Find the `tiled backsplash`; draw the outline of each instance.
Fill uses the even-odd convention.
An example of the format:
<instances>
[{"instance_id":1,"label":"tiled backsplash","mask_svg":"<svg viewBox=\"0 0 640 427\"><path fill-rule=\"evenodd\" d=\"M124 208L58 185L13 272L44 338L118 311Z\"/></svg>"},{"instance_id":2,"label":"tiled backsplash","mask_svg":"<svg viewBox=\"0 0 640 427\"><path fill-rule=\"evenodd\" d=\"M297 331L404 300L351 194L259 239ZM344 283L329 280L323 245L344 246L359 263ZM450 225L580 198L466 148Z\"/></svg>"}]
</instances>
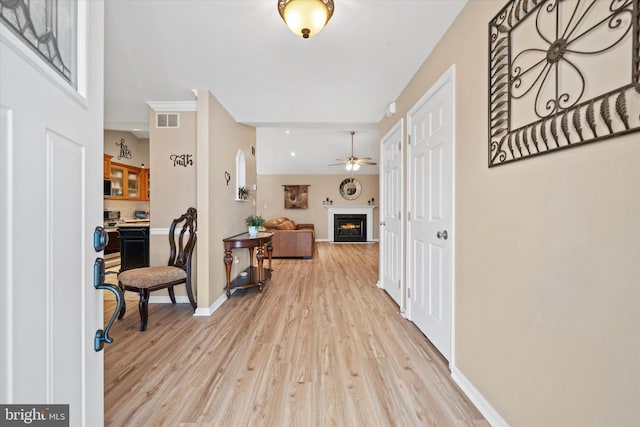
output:
<instances>
[{"instance_id":1,"label":"tiled backsplash","mask_svg":"<svg viewBox=\"0 0 640 427\"><path fill-rule=\"evenodd\" d=\"M134 218L134 212L140 210L148 211L150 205L149 201L134 201L116 200L104 199L104 210L112 210L121 212L121 219L130 219Z\"/></svg>"}]
</instances>

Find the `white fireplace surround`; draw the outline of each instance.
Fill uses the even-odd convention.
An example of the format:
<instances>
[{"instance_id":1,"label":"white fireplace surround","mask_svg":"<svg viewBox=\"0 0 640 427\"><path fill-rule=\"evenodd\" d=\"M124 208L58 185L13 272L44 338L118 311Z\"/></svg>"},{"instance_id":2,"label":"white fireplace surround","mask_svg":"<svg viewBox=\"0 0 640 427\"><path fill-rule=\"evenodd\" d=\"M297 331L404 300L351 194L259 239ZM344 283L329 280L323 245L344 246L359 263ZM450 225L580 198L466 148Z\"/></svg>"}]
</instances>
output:
<instances>
[{"instance_id":1,"label":"white fireplace surround","mask_svg":"<svg viewBox=\"0 0 640 427\"><path fill-rule=\"evenodd\" d=\"M373 218L373 210L377 207L373 205L328 205L324 206L328 209L328 239L331 243L335 241L334 224L334 214L362 214L366 215L367 225L367 235L366 237L368 242L373 242L373 231L374 227Z\"/></svg>"}]
</instances>

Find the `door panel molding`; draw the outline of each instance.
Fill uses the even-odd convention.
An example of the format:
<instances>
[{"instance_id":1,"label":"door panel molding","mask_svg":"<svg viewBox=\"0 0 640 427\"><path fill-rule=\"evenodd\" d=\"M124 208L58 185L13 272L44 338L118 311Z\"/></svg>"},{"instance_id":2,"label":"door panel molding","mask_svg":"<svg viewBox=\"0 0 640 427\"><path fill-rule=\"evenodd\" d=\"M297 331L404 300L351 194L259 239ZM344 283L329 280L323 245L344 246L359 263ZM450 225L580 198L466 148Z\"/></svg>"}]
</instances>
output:
<instances>
[{"instance_id":1,"label":"door panel molding","mask_svg":"<svg viewBox=\"0 0 640 427\"><path fill-rule=\"evenodd\" d=\"M60 401L59 395L63 395L65 399L70 399L69 391L78 392L82 387L80 378L68 375L78 366L82 366L81 352L66 351L82 341L82 320L85 316L84 291L71 288L66 284L78 282L77 275L84 276L86 272L83 264L77 266L77 260L82 259L87 247L88 239L84 238L84 225L87 221L84 212L84 204L77 204L78 194L84 194L86 164L84 147L70 138L47 128L45 137L46 155L46 237L45 311L47 330L45 335L46 371L45 387L47 402ZM77 393L71 401L80 401L82 396ZM69 302L77 303L78 307L69 307ZM69 382L76 382L75 387L69 387ZM68 246L65 241L76 242Z\"/></svg>"}]
</instances>

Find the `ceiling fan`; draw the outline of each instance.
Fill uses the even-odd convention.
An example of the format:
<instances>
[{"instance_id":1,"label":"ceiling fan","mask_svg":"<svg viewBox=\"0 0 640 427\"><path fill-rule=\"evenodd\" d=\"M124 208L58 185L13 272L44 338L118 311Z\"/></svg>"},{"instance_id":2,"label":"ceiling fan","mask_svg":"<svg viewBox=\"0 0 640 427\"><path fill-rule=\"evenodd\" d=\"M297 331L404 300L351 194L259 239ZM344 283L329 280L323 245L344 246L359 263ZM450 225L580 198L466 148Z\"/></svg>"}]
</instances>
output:
<instances>
[{"instance_id":1,"label":"ceiling fan","mask_svg":"<svg viewBox=\"0 0 640 427\"><path fill-rule=\"evenodd\" d=\"M359 158L354 156L353 147L353 137L356 131L350 131L351 137L351 156L346 159L335 159L341 162L328 165L331 166L345 166L347 171L357 171L361 165L375 165L378 163L371 162L372 158L370 157L363 157Z\"/></svg>"}]
</instances>

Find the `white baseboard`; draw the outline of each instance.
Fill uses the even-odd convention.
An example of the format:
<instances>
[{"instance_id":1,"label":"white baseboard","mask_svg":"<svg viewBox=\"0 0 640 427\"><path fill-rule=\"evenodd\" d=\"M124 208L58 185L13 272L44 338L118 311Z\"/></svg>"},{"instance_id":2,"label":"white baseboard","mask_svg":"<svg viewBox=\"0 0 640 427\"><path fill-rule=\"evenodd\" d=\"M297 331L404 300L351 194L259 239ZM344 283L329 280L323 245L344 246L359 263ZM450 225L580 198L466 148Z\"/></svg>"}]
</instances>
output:
<instances>
[{"instance_id":1,"label":"white baseboard","mask_svg":"<svg viewBox=\"0 0 640 427\"><path fill-rule=\"evenodd\" d=\"M225 292L210 306L205 308L198 307L195 312L193 316L210 316L228 299ZM163 295L157 296L151 295L149 299L149 304L170 304L171 302L169 295ZM189 303L188 296L184 295L176 295L176 303ZM232 293L236 290L234 289ZM116 298L111 298L114 300Z\"/></svg>"},{"instance_id":2,"label":"white baseboard","mask_svg":"<svg viewBox=\"0 0 640 427\"><path fill-rule=\"evenodd\" d=\"M171 303L170 297L167 295L155 296L151 295L149 298L149 303ZM189 299L186 295L180 296L181 295L176 295L176 303L189 303Z\"/></svg>"},{"instance_id":3,"label":"white baseboard","mask_svg":"<svg viewBox=\"0 0 640 427\"><path fill-rule=\"evenodd\" d=\"M228 299L225 291L216 301L215 300L211 306L203 308L198 307L195 312L193 316L210 316Z\"/></svg>"},{"instance_id":4,"label":"white baseboard","mask_svg":"<svg viewBox=\"0 0 640 427\"><path fill-rule=\"evenodd\" d=\"M477 408L491 426L496 427L509 427L508 423L506 422L492 406L473 385L456 366L451 366L451 376L454 381Z\"/></svg>"}]
</instances>

